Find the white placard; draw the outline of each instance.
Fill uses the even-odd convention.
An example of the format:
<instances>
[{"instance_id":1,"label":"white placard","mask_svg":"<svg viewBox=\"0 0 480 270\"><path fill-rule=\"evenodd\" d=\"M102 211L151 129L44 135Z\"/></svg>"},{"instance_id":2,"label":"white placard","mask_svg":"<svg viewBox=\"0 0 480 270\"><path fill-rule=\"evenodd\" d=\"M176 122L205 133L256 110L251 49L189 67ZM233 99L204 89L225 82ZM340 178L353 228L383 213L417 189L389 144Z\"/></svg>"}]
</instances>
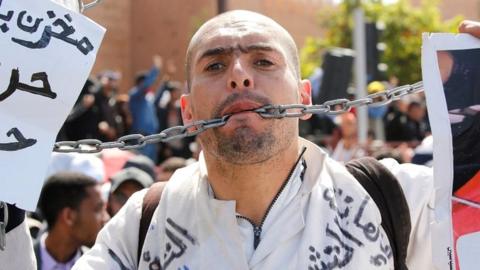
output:
<instances>
[{"instance_id":1,"label":"white placard","mask_svg":"<svg viewBox=\"0 0 480 270\"><path fill-rule=\"evenodd\" d=\"M72 107L92 68L105 31L102 27L77 12L71 11L58 4L48 0L0 0L0 159L1 177L0 200L15 204L19 207L29 210L35 209L57 133Z\"/></svg>"},{"instance_id":2,"label":"white placard","mask_svg":"<svg viewBox=\"0 0 480 270\"><path fill-rule=\"evenodd\" d=\"M455 269L456 256L465 258L458 250L454 250L456 239L470 230L476 230L477 224L480 231L480 215L476 216L476 211L468 202L477 196L471 192L477 172L476 166L480 164L480 157L475 159L476 154L475 145L480 142L480 138L473 129L475 120L480 114L480 106L478 112L475 105L480 104L480 40L466 34L424 34L422 52L422 73L424 86L426 94L429 119L431 124L434 141L433 153L434 158L435 204L435 221L432 225L432 234L433 260L437 269ZM464 200L461 204L458 199L452 203L452 193ZM466 237L463 241L463 246L468 246ZM478 221L472 223L467 218ZM480 256L480 249L475 253Z\"/></svg>"}]
</instances>

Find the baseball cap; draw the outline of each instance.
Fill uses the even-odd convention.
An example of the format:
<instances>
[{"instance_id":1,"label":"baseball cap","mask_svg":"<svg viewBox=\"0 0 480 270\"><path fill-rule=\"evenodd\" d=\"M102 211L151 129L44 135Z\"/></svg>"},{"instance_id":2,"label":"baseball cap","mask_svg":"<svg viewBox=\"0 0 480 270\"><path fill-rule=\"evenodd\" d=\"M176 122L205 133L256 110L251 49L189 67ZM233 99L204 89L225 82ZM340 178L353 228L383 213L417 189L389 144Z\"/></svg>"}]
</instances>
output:
<instances>
[{"instance_id":1,"label":"baseball cap","mask_svg":"<svg viewBox=\"0 0 480 270\"><path fill-rule=\"evenodd\" d=\"M130 167L122 170L117 173L111 177L111 188L110 192L112 193L122 184L127 181L134 181L138 183L144 188L146 188L153 184L153 179L149 174L145 172L140 169L134 167Z\"/></svg>"},{"instance_id":2,"label":"baseball cap","mask_svg":"<svg viewBox=\"0 0 480 270\"><path fill-rule=\"evenodd\" d=\"M156 176L155 169L155 163L148 157L144 155L138 154L140 155L135 155L128 158L123 167L124 169L127 168L134 167L139 169L149 174L153 180Z\"/></svg>"},{"instance_id":3,"label":"baseball cap","mask_svg":"<svg viewBox=\"0 0 480 270\"><path fill-rule=\"evenodd\" d=\"M385 88L386 89L384 84L378 81L374 81L370 83L369 83L367 87L368 94L372 94L380 92L385 91Z\"/></svg>"}]
</instances>

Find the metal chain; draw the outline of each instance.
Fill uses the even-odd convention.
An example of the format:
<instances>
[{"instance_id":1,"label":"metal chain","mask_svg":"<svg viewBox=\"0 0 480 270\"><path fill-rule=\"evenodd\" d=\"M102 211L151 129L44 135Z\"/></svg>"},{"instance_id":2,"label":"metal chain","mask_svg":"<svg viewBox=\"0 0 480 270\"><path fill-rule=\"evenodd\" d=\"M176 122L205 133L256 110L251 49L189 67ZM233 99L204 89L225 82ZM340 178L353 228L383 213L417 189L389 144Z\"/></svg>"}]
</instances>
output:
<instances>
[{"instance_id":1,"label":"metal chain","mask_svg":"<svg viewBox=\"0 0 480 270\"><path fill-rule=\"evenodd\" d=\"M98 153L105 149L118 148L122 150L137 149L141 148L148 144L163 142L194 136L208 129L224 126L231 115L226 115L221 118L209 120L200 120L185 126L177 126L166 129L156 134L146 136L139 134L132 134L120 137L115 141L109 142L105 142L95 139L85 139L77 141L61 141L55 143L53 151L67 153L73 152L80 153ZM418 82L411 85L406 85L394 88L381 92L371 94L357 100L338 99L327 101L319 105L304 105L300 104L280 105L268 105L251 111L258 113L262 117L268 119L275 119L299 117L309 114L328 114L335 115L344 113L350 111L351 108L363 106L382 106L399 99L406 95L423 91L423 82Z\"/></svg>"}]
</instances>

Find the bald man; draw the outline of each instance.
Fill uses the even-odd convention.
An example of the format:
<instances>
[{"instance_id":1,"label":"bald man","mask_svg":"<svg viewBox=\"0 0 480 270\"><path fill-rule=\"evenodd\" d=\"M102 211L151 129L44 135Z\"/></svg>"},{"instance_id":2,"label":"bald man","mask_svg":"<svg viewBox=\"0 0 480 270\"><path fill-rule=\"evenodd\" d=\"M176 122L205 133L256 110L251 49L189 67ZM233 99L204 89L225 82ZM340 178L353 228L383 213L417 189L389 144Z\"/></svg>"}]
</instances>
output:
<instances>
[{"instance_id":1,"label":"bald man","mask_svg":"<svg viewBox=\"0 0 480 270\"><path fill-rule=\"evenodd\" d=\"M145 191L136 193L100 233L95 246L75 265L74 269L264 269L393 269L393 257L389 241L381 225L379 210L368 194L344 167L330 158L315 145L299 137L298 118L265 119L251 110L270 104L311 104L311 87L309 82L300 78L299 63L296 45L288 32L273 20L260 14L246 11L231 11L215 17L204 24L196 33L189 44L186 61L188 92L181 100L182 116L185 124L231 115L224 126L206 131L198 136L203 151L198 162L175 172L163 191L160 203L154 212L139 258L137 254L139 238L139 224ZM412 226L407 263L410 269L432 269L428 228L430 210L426 207L433 189L432 175L429 169L412 165L399 165L390 159L383 162L398 177L407 196Z\"/></svg>"}]
</instances>

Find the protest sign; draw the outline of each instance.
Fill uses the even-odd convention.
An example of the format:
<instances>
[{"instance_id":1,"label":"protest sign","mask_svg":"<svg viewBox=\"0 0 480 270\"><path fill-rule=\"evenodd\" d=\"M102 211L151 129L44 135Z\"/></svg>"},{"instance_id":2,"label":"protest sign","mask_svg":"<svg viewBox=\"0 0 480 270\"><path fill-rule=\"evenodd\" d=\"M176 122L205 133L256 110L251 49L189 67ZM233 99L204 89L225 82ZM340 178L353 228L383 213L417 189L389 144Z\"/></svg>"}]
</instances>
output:
<instances>
[{"instance_id":1,"label":"protest sign","mask_svg":"<svg viewBox=\"0 0 480 270\"><path fill-rule=\"evenodd\" d=\"M476 255L480 255L480 249L471 250L478 246L480 227L480 78L480 40L466 34L425 34L423 38L422 57L422 72L424 85L426 93L428 110L434 141L435 220L432 232L433 259L437 269L459 269L463 270L478 269L478 265L474 263Z\"/></svg>"},{"instance_id":2,"label":"protest sign","mask_svg":"<svg viewBox=\"0 0 480 270\"><path fill-rule=\"evenodd\" d=\"M49 0L0 0L0 46L2 50L0 57L0 156L1 176L0 201L11 203L28 210L35 209L57 133L73 105L91 70L103 37L106 30L82 15Z\"/></svg>"}]
</instances>

